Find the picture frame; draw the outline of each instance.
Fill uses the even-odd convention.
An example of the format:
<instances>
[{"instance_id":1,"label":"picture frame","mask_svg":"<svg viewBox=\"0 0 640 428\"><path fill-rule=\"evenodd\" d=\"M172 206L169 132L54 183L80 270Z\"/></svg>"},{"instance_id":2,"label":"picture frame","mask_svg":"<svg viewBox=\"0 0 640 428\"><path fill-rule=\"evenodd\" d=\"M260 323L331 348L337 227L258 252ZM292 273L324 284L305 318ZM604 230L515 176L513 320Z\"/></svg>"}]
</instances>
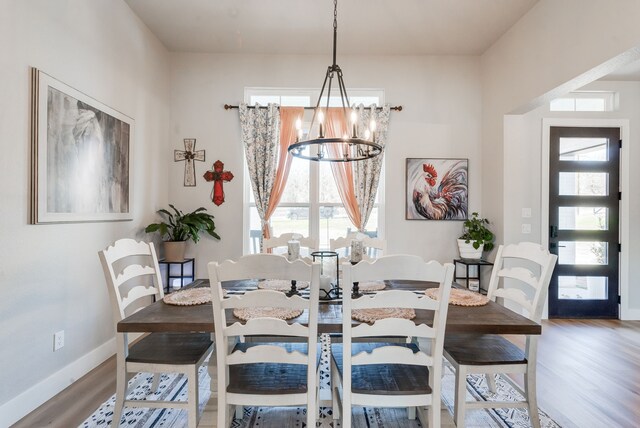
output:
<instances>
[{"instance_id":1,"label":"picture frame","mask_svg":"<svg viewBox=\"0 0 640 428\"><path fill-rule=\"evenodd\" d=\"M30 224L115 221L132 221L132 187L130 182L132 139L135 134L135 121L130 117L65 84L40 70L31 68L32 94L31 137Z\"/></svg>"},{"instance_id":2,"label":"picture frame","mask_svg":"<svg viewBox=\"0 0 640 428\"><path fill-rule=\"evenodd\" d=\"M406 158L405 193L405 211L407 220L466 220L468 216L468 159L442 158Z\"/></svg>"}]
</instances>

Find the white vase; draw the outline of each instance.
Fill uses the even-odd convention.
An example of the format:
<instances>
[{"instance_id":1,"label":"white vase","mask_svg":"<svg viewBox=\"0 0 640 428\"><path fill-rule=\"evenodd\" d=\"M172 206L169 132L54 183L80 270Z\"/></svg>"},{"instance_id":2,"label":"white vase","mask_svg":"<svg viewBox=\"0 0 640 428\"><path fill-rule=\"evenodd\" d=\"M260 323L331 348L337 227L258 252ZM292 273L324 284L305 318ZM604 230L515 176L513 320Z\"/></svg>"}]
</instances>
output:
<instances>
[{"instance_id":1,"label":"white vase","mask_svg":"<svg viewBox=\"0 0 640 428\"><path fill-rule=\"evenodd\" d=\"M186 241L165 241L164 243L165 261L170 262L180 262L184 261L184 257L186 246Z\"/></svg>"},{"instance_id":2,"label":"white vase","mask_svg":"<svg viewBox=\"0 0 640 428\"><path fill-rule=\"evenodd\" d=\"M457 239L459 249L460 257L466 259L481 259L483 250L483 246L480 246L477 250L473 246L473 241L466 243L464 239Z\"/></svg>"}]
</instances>

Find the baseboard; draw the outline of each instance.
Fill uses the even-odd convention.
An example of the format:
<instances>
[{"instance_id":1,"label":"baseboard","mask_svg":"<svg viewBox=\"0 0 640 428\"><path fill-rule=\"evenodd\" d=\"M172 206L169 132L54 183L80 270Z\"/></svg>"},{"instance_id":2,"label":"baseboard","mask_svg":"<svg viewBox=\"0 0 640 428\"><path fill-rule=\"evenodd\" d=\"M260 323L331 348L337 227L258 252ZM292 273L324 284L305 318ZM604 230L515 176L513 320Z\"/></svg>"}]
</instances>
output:
<instances>
[{"instance_id":1,"label":"baseboard","mask_svg":"<svg viewBox=\"0 0 640 428\"><path fill-rule=\"evenodd\" d=\"M621 319L624 320L640 320L640 309L638 309L632 308L634 309L630 309L622 310Z\"/></svg>"},{"instance_id":2,"label":"baseboard","mask_svg":"<svg viewBox=\"0 0 640 428\"><path fill-rule=\"evenodd\" d=\"M116 349L115 338L113 338L63 368L20 394L14 398L0 406L0 427L8 427L15 423L70 385L69 379L78 379L83 376L106 360L110 357L115 354Z\"/></svg>"}]
</instances>

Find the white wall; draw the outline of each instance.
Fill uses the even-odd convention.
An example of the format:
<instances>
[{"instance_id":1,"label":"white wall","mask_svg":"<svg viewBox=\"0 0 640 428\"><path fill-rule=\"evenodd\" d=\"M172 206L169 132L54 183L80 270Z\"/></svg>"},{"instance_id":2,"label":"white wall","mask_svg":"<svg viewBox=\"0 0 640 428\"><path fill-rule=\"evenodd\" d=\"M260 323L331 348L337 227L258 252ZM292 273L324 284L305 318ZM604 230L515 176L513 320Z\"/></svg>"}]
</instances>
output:
<instances>
[{"instance_id":1,"label":"white wall","mask_svg":"<svg viewBox=\"0 0 640 428\"><path fill-rule=\"evenodd\" d=\"M542 199L544 193L542 186L544 179L541 174L542 164L548 160L542 159L543 131L542 119L547 118L574 120L575 119L595 120L602 119L627 119L629 123L629 136L623 155L628 154L628 164L632 166L627 172L631 188L623 192L623 198L629 207L629 215L622 219L629 226L628 233L622 237L624 250L629 260L637 260L640 256L640 228L634 220L640 216L640 195L634 190L634 183L640 183L640 169L633 167L640 158L640 82L616 82L598 81L581 88L581 90L612 91L619 93L619 105L615 111L607 112L550 112L548 103L524 115L509 115L505 121L505 142L504 153L509 162L504 164L505 177L512 177L505 184L504 219L504 238L506 242L516 242L526 240L541 242L541 237L546 232L540 229L543 224ZM628 291L623 294L623 317L637 319L640 312L640 288L634 279L640 275L640 267L635 262L623 267L624 271L622 277L632 279L628 285ZM521 233L521 223L532 223L532 234L526 235ZM521 216L521 209L526 207L532 208L532 218L524 220Z\"/></svg>"},{"instance_id":2,"label":"white wall","mask_svg":"<svg viewBox=\"0 0 640 428\"><path fill-rule=\"evenodd\" d=\"M0 6L0 158L1 201L0 206L0 364L0 426L7 426L113 353L114 329L106 287L96 252L120 237L136 235L153 217L153 211L167 202L167 140L169 115L168 100L168 59L164 48L123 2L110 0L1 0ZM29 158L30 66L36 67L136 120L136 132L132 141L133 157L131 182L135 196L132 206L134 220L129 222L52 225L28 225L30 162ZM53 332L65 330L65 347L53 353Z\"/></svg>"},{"instance_id":3,"label":"white wall","mask_svg":"<svg viewBox=\"0 0 640 428\"><path fill-rule=\"evenodd\" d=\"M484 164L482 183L483 191L483 212L496 222L499 242L506 242L504 219L508 214L503 203L510 197L505 188L506 183L517 178L506 172L507 160L504 136L504 115L529 111L552 97L571 91L605 75L624 63L637 58L638 51L626 52L640 44L640 28L637 24L637 18L640 14L640 2L633 0L604 1L600 0L541 0L484 54L481 59L483 100L482 139L482 149ZM528 177L518 171L517 180L528 183Z\"/></svg>"},{"instance_id":4,"label":"white wall","mask_svg":"<svg viewBox=\"0 0 640 428\"><path fill-rule=\"evenodd\" d=\"M388 144L385 155L386 177L386 199L385 230L389 253L404 252L449 262L457 253L455 241L461 230L461 222L405 221L404 201L405 157L452 157L469 158L470 186L470 210L479 210L482 198L481 187L480 127L481 113L479 62L478 57L460 57L351 56L337 58L349 88L383 88L387 103L403 105L404 111L391 113ZM240 141L238 112L223 110L224 103L236 104L243 100L244 87L284 87L317 88L321 84L330 56L286 56L175 54L171 56L171 148L181 148L183 138L194 137L198 139L197 148L206 149L207 165L197 164L197 188L183 188L183 163L170 165L169 200L182 208L190 210L203 205L215 215L217 228L222 238L219 242L206 238L200 241L196 250L191 243L188 251L198 257L198 276L206 275L206 262L238 257L242 254L243 153ZM203 182L202 175L219 158L235 176L232 182L224 184L226 202L218 208L208 198L213 185Z\"/></svg>"}]
</instances>

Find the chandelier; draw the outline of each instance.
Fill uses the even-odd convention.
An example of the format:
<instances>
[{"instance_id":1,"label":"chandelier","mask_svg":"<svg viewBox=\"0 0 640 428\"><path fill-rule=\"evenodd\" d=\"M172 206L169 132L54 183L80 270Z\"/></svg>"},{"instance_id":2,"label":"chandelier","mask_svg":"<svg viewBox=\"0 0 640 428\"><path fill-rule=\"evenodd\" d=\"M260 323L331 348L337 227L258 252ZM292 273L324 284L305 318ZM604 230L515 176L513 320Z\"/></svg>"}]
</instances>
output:
<instances>
[{"instance_id":1,"label":"chandelier","mask_svg":"<svg viewBox=\"0 0 640 428\"><path fill-rule=\"evenodd\" d=\"M296 138L294 143L289 145L288 151L293 156L311 161L344 162L360 161L378 156L382 151L382 146L375 142L376 122L372 119L361 137L358 132L358 116L354 108L350 106L342 71L336 62L337 32L337 0L334 0L333 41L333 63L328 68L313 114L309 130L304 141L301 118L296 121ZM325 137L325 113L320 105L326 88L326 111L328 111L332 86L336 78L345 122L350 124L350 132L340 137ZM317 133L312 135L317 120L318 127Z\"/></svg>"}]
</instances>

